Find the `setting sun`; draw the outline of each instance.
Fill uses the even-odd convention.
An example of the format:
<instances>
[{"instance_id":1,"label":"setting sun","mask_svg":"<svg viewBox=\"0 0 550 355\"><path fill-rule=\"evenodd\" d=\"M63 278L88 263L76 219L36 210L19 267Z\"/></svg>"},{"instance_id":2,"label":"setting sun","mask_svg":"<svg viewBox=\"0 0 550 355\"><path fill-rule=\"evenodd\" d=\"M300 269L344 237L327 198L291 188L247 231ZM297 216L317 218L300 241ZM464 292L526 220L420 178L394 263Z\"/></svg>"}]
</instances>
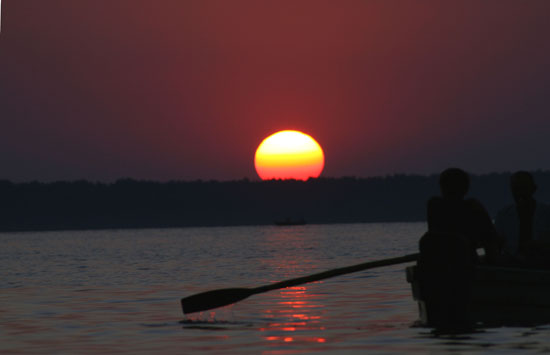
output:
<instances>
[{"instance_id":1,"label":"setting sun","mask_svg":"<svg viewBox=\"0 0 550 355\"><path fill-rule=\"evenodd\" d=\"M320 145L310 136L302 132L291 130L284 130L271 135L263 140L256 150L255 159L255 167L258 174L262 180L279 179L287 179L306 180L311 177L318 177L322 172L324 165L324 154Z\"/></svg>"}]
</instances>

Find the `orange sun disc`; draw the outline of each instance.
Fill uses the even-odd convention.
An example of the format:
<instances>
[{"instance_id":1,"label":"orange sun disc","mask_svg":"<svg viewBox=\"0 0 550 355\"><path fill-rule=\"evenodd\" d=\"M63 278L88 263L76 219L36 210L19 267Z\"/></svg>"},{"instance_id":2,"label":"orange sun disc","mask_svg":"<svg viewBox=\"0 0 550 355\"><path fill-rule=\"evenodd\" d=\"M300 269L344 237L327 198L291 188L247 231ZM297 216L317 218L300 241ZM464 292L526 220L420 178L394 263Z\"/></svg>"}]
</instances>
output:
<instances>
[{"instance_id":1,"label":"orange sun disc","mask_svg":"<svg viewBox=\"0 0 550 355\"><path fill-rule=\"evenodd\" d=\"M284 130L273 134L264 139L258 147L255 154L255 167L258 174L262 180L280 179L287 179L306 180L311 177L317 178L321 173L324 167L324 154L320 145L310 136L299 131L291 130Z\"/></svg>"}]
</instances>

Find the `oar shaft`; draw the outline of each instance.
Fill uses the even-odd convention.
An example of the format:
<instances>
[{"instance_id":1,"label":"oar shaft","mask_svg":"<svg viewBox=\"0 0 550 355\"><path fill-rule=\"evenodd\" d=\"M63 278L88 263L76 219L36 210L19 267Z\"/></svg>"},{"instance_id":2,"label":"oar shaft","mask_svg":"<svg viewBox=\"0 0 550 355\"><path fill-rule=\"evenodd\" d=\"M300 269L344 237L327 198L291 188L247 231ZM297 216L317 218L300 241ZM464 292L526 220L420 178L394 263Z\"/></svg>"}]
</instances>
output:
<instances>
[{"instance_id":1,"label":"oar shaft","mask_svg":"<svg viewBox=\"0 0 550 355\"><path fill-rule=\"evenodd\" d=\"M227 305L237 302L255 294L302 284L321 280L337 276L373 268L398 264L418 260L419 253L394 258L368 262L326 271L307 276L296 278L254 288L238 288L214 290L193 295L182 299L181 303L184 314L202 311Z\"/></svg>"},{"instance_id":2,"label":"oar shaft","mask_svg":"<svg viewBox=\"0 0 550 355\"><path fill-rule=\"evenodd\" d=\"M362 263L350 266L330 270L307 276L287 280L268 285L258 287L251 290L253 294L261 293L277 289L285 288L307 283L321 280L333 277L377 267L387 266L415 261L418 259L419 253L415 253L399 257L381 260Z\"/></svg>"}]
</instances>

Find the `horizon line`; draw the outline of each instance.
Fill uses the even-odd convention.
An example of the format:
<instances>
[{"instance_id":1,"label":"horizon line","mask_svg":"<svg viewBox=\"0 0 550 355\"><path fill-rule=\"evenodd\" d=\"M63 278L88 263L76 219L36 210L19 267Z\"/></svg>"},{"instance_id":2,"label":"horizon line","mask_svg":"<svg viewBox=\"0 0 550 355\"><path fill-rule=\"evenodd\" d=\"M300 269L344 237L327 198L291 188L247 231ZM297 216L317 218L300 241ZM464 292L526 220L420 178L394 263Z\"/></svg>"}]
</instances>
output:
<instances>
[{"instance_id":1,"label":"horizon line","mask_svg":"<svg viewBox=\"0 0 550 355\"><path fill-rule=\"evenodd\" d=\"M185 179L155 179L131 177L121 177L110 180L93 180L84 178L64 179L42 180L37 179L27 180L14 180L0 177L0 182L6 182L14 184L21 184L40 183L44 184L84 182L100 184L114 184L118 182L128 181L139 182L168 183L210 183L215 182L219 183L242 182L260 183L263 182L301 182L305 183L311 180L342 180L346 179L363 180L381 178L388 178L401 176L428 177L438 176L440 172L436 173L423 174L419 173L391 173L383 175L360 176L350 175L341 176L337 177L333 176L320 176L316 178L312 177L306 180L288 179L280 179L262 180L258 177L253 178L245 177L238 179L211 179L207 178ZM517 170L509 171L496 171L484 173L474 173L468 172L469 176L476 177L498 174L511 174ZM540 168L533 170L524 170L533 173L550 173L550 169L545 169Z\"/></svg>"}]
</instances>

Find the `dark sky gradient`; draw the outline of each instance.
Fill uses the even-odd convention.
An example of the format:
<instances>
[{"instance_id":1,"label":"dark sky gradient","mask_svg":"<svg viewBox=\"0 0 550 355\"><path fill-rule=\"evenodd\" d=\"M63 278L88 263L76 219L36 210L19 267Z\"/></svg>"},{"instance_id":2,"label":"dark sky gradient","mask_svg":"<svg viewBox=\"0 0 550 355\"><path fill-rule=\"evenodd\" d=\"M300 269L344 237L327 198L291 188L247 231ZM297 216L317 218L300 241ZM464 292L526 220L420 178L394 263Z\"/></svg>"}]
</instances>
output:
<instances>
[{"instance_id":1,"label":"dark sky gradient","mask_svg":"<svg viewBox=\"0 0 550 355\"><path fill-rule=\"evenodd\" d=\"M433 173L453 164L475 173L550 168L550 0L482 1L306 1L60 0L4 0L0 41L0 177L16 181L85 179L109 181L126 176L139 179L173 180L257 178L253 163L254 151L264 137L283 129L300 129L316 138L326 153L324 176L367 176L400 173Z\"/></svg>"}]
</instances>

